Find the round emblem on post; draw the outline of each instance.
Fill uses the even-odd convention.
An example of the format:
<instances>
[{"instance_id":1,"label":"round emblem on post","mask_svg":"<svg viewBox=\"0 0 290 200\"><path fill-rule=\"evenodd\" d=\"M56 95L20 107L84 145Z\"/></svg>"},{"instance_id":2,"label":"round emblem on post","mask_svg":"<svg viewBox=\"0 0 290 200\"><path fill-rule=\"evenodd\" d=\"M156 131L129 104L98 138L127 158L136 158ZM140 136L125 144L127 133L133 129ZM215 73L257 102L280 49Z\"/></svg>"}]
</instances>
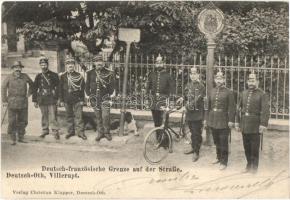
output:
<instances>
[{"instance_id":1,"label":"round emblem on post","mask_svg":"<svg viewBox=\"0 0 290 200\"><path fill-rule=\"evenodd\" d=\"M198 26L200 31L206 35L206 37L210 38L214 38L217 34L221 32L224 26L224 16L222 12L222 11L217 8L213 7L214 8L207 8L201 11L199 15L198 16Z\"/></svg>"}]
</instances>

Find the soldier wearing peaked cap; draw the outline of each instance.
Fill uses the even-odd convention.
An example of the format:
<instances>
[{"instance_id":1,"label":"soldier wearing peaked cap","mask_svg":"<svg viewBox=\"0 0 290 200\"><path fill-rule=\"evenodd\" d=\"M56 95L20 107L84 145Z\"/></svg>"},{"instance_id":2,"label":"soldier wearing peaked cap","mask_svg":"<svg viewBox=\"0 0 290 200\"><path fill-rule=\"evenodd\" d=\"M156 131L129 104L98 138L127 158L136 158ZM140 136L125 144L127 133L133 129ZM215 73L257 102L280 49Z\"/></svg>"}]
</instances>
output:
<instances>
[{"instance_id":1,"label":"soldier wearing peaked cap","mask_svg":"<svg viewBox=\"0 0 290 200\"><path fill-rule=\"evenodd\" d=\"M11 67L13 72L6 77L2 84L1 88L2 102L3 106L7 106L8 112L8 128L7 132L11 137L12 141L12 145L16 145L16 133L18 133L18 142L24 142L25 129L28 123L28 97L33 89L33 82L27 74L21 72L23 67L20 61L16 61ZM29 85L29 89L28 91L27 85Z\"/></svg>"},{"instance_id":2,"label":"soldier wearing peaked cap","mask_svg":"<svg viewBox=\"0 0 290 200\"><path fill-rule=\"evenodd\" d=\"M59 93L59 81L58 74L49 70L48 68L49 64L49 59L43 56L39 59L39 64L41 69L41 73L37 74L35 78L34 85L34 92L32 97L32 101L33 101L36 108L40 108L42 116L41 120L42 130L42 134L39 136L42 138L49 134L49 129L50 127L56 139L60 138L58 133L59 127L56 114L57 108L56 104L57 104Z\"/></svg>"},{"instance_id":3,"label":"soldier wearing peaked cap","mask_svg":"<svg viewBox=\"0 0 290 200\"><path fill-rule=\"evenodd\" d=\"M259 160L259 156L260 138L267 127L270 114L269 103L268 97L264 91L258 88L258 81L254 72L249 75L247 85L248 85L248 89L242 92L239 97L239 102L237 108L238 108L237 122L235 125L237 129L241 129L242 134L243 138L243 142L247 163L246 168L244 172L256 173L258 168Z\"/></svg>"},{"instance_id":4,"label":"soldier wearing peaked cap","mask_svg":"<svg viewBox=\"0 0 290 200\"><path fill-rule=\"evenodd\" d=\"M68 139L76 134L82 139L84 140L88 139L84 133L84 125L82 111L83 113L83 107L85 95L84 92L85 86L85 82L83 76L79 73L75 71L75 60L69 56L65 61L66 70L67 71L60 76L59 97L60 105L64 105L66 110L66 116L68 128L68 133L64 138Z\"/></svg>"},{"instance_id":5,"label":"soldier wearing peaked cap","mask_svg":"<svg viewBox=\"0 0 290 200\"><path fill-rule=\"evenodd\" d=\"M183 98L186 102L186 120L188 124L191 134L191 144L192 148L188 151L184 153L187 154L193 153L192 161L195 162L199 159L199 151L201 146L202 140L202 123L204 119L204 105L203 100L205 96L205 87L200 81L200 75L195 67L193 67L190 71L190 80L185 87L185 94Z\"/></svg>"},{"instance_id":6,"label":"soldier wearing peaked cap","mask_svg":"<svg viewBox=\"0 0 290 200\"><path fill-rule=\"evenodd\" d=\"M151 106L152 115L155 127L158 127L162 125L163 118L164 112L161 108L161 106L166 106L162 102L171 95L174 94L175 90L175 82L174 80L164 66L164 62L160 54L159 54L156 60L155 64L156 72L152 72L149 74L148 81L146 86L146 90L153 98L153 102ZM161 136L161 133L157 134ZM168 144L164 144L165 146Z\"/></svg>"},{"instance_id":7,"label":"soldier wearing peaked cap","mask_svg":"<svg viewBox=\"0 0 290 200\"><path fill-rule=\"evenodd\" d=\"M220 170L226 169L228 161L228 140L230 132L230 129L234 127L235 115L235 104L234 95L232 91L224 86L224 78L223 74L220 70L216 75L214 79L216 86L211 92L208 101L208 112L206 118L206 124L211 130L213 137L214 143L216 147L217 160L212 163L214 164L220 164Z\"/></svg>"},{"instance_id":8,"label":"soldier wearing peaked cap","mask_svg":"<svg viewBox=\"0 0 290 200\"><path fill-rule=\"evenodd\" d=\"M115 77L114 72L106 68L103 59L102 55L96 55L93 60L95 68L87 72L87 80L85 88L86 93L90 98L91 105L94 109L96 117L97 127L97 134L96 141L100 141L104 136L108 141L112 140L112 137L110 133L110 105L106 104L108 98L113 97L115 92Z\"/></svg>"}]
</instances>

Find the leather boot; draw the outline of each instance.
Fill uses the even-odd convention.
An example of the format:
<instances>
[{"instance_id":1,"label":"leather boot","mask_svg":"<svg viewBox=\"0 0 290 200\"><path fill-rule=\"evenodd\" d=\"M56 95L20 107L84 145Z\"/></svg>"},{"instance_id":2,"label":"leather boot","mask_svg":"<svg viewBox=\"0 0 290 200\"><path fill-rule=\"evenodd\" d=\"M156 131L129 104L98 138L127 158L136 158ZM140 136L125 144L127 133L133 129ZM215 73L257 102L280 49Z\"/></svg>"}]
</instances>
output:
<instances>
[{"instance_id":1,"label":"leather boot","mask_svg":"<svg viewBox=\"0 0 290 200\"><path fill-rule=\"evenodd\" d=\"M41 138L45 138L46 135L49 135L49 133L44 133L39 136Z\"/></svg>"},{"instance_id":2,"label":"leather boot","mask_svg":"<svg viewBox=\"0 0 290 200\"><path fill-rule=\"evenodd\" d=\"M59 140L60 138L60 136L58 130L52 130L53 133L56 140Z\"/></svg>"},{"instance_id":3,"label":"leather boot","mask_svg":"<svg viewBox=\"0 0 290 200\"><path fill-rule=\"evenodd\" d=\"M64 137L67 139L68 139L76 134L72 133L69 133Z\"/></svg>"},{"instance_id":4,"label":"leather boot","mask_svg":"<svg viewBox=\"0 0 290 200\"><path fill-rule=\"evenodd\" d=\"M112 137L110 133L106 133L105 135L104 133L104 137L109 141L113 140L112 139Z\"/></svg>"},{"instance_id":5,"label":"leather boot","mask_svg":"<svg viewBox=\"0 0 290 200\"><path fill-rule=\"evenodd\" d=\"M11 134L11 137L12 141L11 145L16 145L16 135L15 134Z\"/></svg>"},{"instance_id":6,"label":"leather boot","mask_svg":"<svg viewBox=\"0 0 290 200\"><path fill-rule=\"evenodd\" d=\"M23 143L28 143L22 139L24 139L24 136L23 135L19 135L18 138L18 142Z\"/></svg>"},{"instance_id":7,"label":"leather boot","mask_svg":"<svg viewBox=\"0 0 290 200\"><path fill-rule=\"evenodd\" d=\"M104 136L105 135L101 132L99 131L95 132L97 133L97 137L95 139L98 143Z\"/></svg>"},{"instance_id":8,"label":"leather boot","mask_svg":"<svg viewBox=\"0 0 290 200\"><path fill-rule=\"evenodd\" d=\"M87 138L85 134L78 134L78 138L79 137L84 140L87 140Z\"/></svg>"},{"instance_id":9,"label":"leather boot","mask_svg":"<svg viewBox=\"0 0 290 200\"><path fill-rule=\"evenodd\" d=\"M192 161L195 162L199 159L199 154L195 153L193 153Z\"/></svg>"}]
</instances>

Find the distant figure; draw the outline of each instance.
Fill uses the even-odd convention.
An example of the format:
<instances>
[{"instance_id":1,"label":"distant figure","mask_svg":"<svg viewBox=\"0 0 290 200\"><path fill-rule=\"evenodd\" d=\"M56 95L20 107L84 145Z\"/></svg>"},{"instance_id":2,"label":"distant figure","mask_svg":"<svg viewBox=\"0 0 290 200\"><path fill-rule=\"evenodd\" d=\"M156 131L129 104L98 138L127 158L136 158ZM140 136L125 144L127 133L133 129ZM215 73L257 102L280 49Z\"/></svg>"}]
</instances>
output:
<instances>
[{"instance_id":1,"label":"distant figure","mask_svg":"<svg viewBox=\"0 0 290 200\"><path fill-rule=\"evenodd\" d=\"M12 141L12 145L16 145L16 133L18 133L18 142L25 143L24 138L25 133L25 129L28 123L28 96L30 95L30 91L33 91L33 82L27 74L21 72L23 67L20 61L16 61L11 67L13 72L6 77L2 84L1 92L2 94L2 105L7 106L8 112L8 128L7 132L10 134ZM29 89L28 91L27 85L29 85Z\"/></svg>"}]
</instances>

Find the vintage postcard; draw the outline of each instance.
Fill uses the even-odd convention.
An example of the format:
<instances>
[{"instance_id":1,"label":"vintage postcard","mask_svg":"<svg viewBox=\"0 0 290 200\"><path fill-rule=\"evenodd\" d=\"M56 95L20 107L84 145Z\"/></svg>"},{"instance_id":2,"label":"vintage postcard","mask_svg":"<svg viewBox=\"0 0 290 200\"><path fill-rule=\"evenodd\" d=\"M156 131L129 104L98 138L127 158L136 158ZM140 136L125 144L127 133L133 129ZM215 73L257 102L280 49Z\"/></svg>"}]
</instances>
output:
<instances>
[{"instance_id":1,"label":"vintage postcard","mask_svg":"<svg viewBox=\"0 0 290 200\"><path fill-rule=\"evenodd\" d=\"M4 1L1 5L1 191L0 199L162 199L233 199L240 198L265 199L290 198L289 167L289 1L283 1L71 1Z\"/></svg>"}]
</instances>

